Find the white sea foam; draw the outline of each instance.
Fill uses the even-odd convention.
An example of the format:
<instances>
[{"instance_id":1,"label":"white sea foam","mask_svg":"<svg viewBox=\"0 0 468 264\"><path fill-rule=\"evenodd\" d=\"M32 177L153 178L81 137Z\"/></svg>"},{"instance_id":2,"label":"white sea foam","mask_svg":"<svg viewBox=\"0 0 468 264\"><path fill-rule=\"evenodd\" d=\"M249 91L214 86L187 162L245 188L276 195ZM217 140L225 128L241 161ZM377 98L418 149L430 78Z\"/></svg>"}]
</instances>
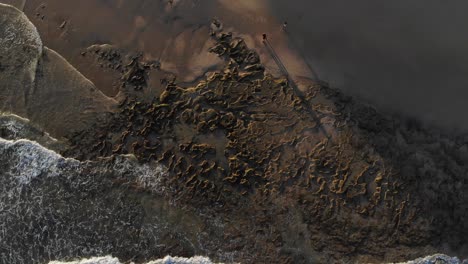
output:
<instances>
[{"instance_id":1,"label":"white sea foam","mask_svg":"<svg viewBox=\"0 0 468 264\"><path fill-rule=\"evenodd\" d=\"M21 135L24 131L26 126L25 124L31 122L27 119L16 115L10 114L6 114L0 113L0 117L4 118L1 128L6 130L11 136L15 138ZM22 122L17 122L20 121Z\"/></svg>"},{"instance_id":2,"label":"white sea foam","mask_svg":"<svg viewBox=\"0 0 468 264\"><path fill-rule=\"evenodd\" d=\"M35 178L39 176L54 177L65 175L70 171L80 173L85 164L75 159L66 158L35 141L23 138L28 137L28 131L32 131L33 126L31 125L29 120L12 114L0 113L0 128L6 132L10 139L0 138L0 156L8 158L8 167L4 172L17 180L20 185L29 184ZM161 193L165 190L161 187L161 180L168 171L162 164L139 164L134 155L126 155L124 156L116 156L111 164L111 168L116 174L121 175L130 174L141 187L157 193ZM56 142L58 141L46 134L42 134L38 140L45 143ZM34 135L32 139L36 140L37 135Z\"/></svg>"},{"instance_id":3,"label":"white sea foam","mask_svg":"<svg viewBox=\"0 0 468 264\"><path fill-rule=\"evenodd\" d=\"M210 259L206 257L196 256L191 258L187 258L177 257L166 256L165 258L148 262L147 264L214 264ZM97 257L89 259L86 259L69 262L65 262L55 261L49 262L49 264L122 264L118 259L110 256L105 257Z\"/></svg>"},{"instance_id":4,"label":"white sea foam","mask_svg":"<svg viewBox=\"0 0 468 264\"><path fill-rule=\"evenodd\" d=\"M456 257L450 257L446 255L440 254L429 256L406 262L398 263L399 264L435 264L439 263L454 264L468 264L468 260L462 261ZM205 257L198 256L190 258L175 257L167 256L165 258L148 262L147 264L214 264L209 258ZM118 259L110 256L105 257L99 257L69 262L65 262L55 261L49 262L49 264L122 264Z\"/></svg>"},{"instance_id":5,"label":"white sea foam","mask_svg":"<svg viewBox=\"0 0 468 264\"><path fill-rule=\"evenodd\" d=\"M8 113L0 112L0 128L4 130L11 138L15 139L22 138L26 138L27 133L33 128L38 130L42 134L39 136L43 137L51 142L59 142L56 138L51 137L49 133L43 131L34 124L28 119L14 114L12 113Z\"/></svg>"},{"instance_id":6,"label":"white sea foam","mask_svg":"<svg viewBox=\"0 0 468 264\"><path fill-rule=\"evenodd\" d=\"M8 157L9 163L8 169L4 172L17 180L20 185L28 184L35 178L40 176L51 177L63 176L72 171L79 173L82 171L84 164L76 159L66 158L51 150L44 147L36 142L25 139L15 140L6 140L0 137L0 156ZM166 175L167 170L162 164L139 164L133 155L127 155L125 156L117 156L113 161L111 168L116 174L121 175L131 174L139 185L143 188L155 193L160 193L164 192L161 182L162 178Z\"/></svg>"},{"instance_id":7,"label":"white sea foam","mask_svg":"<svg viewBox=\"0 0 468 264\"><path fill-rule=\"evenodd\" d=\"M0 155L4 156L8 155L10 161L8 170L6 173L15 178L21 184L28 184L35 178L42 175L49 177L55 177L61 175L65 170L69 170L71 169L79 171L80 169L80 162L73 159L67 159L53 151L48 149L33 141L23 139L14 141L0 138Z\"/></svg>"},{"instance_id":8,"label":"white sea foam","mask_svg":"<svg viewBox=\"0 0 468 264\"><path fill-rule=\"evenodd\" d=\"M95 257L95 258L79 260L70 262L66 262L54 261L48 263L50 264L121 264L121 263L117 258L109 257Z\"/></svg>"},{"instance_id":9,"label":"white sea foam","mask_svg":"<svg viewBox=\"0 0 468 264\"><path fill-rule=\"evenodd\" d=\"M468 264L468 260L461 261L459 258L455 257L451 257L446 255L441 254L437 254L435 255L429 256L406 262L396 263L399 264L437 264L441 263L448 264Z\"/></svg>"},{"instance_id":10,"label":"white sea foam","mask_svg":"<svg viewBox=\"0 0 468 264\"><path fill-rule=\"evenodd\" d=\"M136 159L133 155L123 155L115 157L112 169L117 173L124 174L130 172L134 175L136 175L136 180L138 184L142 187L155 193L163 193L164 191L161 182L163 178L167 173L167 168L160 164L140 164L135 167Z\"/></svg>"}]
</instances>

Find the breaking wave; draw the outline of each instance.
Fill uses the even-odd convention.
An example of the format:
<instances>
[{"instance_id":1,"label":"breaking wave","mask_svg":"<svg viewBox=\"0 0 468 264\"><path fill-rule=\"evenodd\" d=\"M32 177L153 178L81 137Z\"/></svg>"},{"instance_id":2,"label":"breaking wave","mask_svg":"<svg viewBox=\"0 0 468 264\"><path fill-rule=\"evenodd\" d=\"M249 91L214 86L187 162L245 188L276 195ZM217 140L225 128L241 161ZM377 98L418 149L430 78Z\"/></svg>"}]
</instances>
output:
<instances>
[{"instance_id":1,"label":"breaking wave","mask_svg":"<svg viewBox=\"0 0 468 264\"><path fill-rule=\"evenodd\" d=\"M437 254L435 255L429 256L406 262L397 264L468 264L468 260L463 261L456 257L452 257L445 255L441 254Z\"/></svg>"},{"instance_id":2,"label":"breaking wave","mask_svg":"<svg viewBox=\"0 0 468 264\"><path fill-rule=\"evenodd\" d=\"M15 140L7 140L0 138L0 156L8 157L9 161L3 172L5 174L16 179L19 185L29 184L35 178L40 176L47 177L55 177L72 173L81 173L85 165L81 162L77 160L63 157L55 152L44 147L36 142L25 139ZM110 169L117 175L123 175L130 174L135 175L135 180L144 188L156 193L163 192L160 182L167 170L161 165L151 167L149 164L137 164L135 157L131 155L126 156L114 156L110 165Z\"/></svg>"},{"instance_id":3,"label":"breaking wave","mask_svg":"<svg viewBox=\"0 0 468 264\"><path fill-rule=\"evenodd\" d=\"M439 254L429 256L406 262L398 263L396 264L437 264L441 263L448 264L468 264L468 260L462 261L456 257L450 257L445 255ZM153 261L148 262L145 264L214 264L209 258L198 256L190 258L186 258L166 256L165 258ZM106 257L99 257L68 262L62 262L54 261L48 263L50 264L123 264L118 259L113 257L108 256Z\"/></svg>"},{"instance_id":4,"label":"breaking wave","mask_svg":"<svg viewBox=\"0 0 468 264\"><path fill-rule=\"evenodd\" d=\"M136 255L141 251L143 255L151 256L151 249L139 250L147 246L157 246L172 227L160 216L165 212L161 209L146 213L147 206L144 202L151 196L154 201L158 201L158 196L164 192L160 181L167 174L167 169L159 164L141 164L132 156L118 156L92 161L80 161L64 157L32 140L26 139L0 139L0 263L46 263L52 260L88 257L125 252L120 256ZM11 138L16 138L18 124L10 123L9 127L3 125L3 134Z\"/></svg>"},{"instance_id":5,"label":"breaking wave","mask_svg":"<svg viewBox=\"0 0 468 264\"><path fill-rule=\"evenodd\" d=\"M204 249L207 243L212 243L197 225L196 217L170 204L164 197L165 192L163 180L169 177L167 167L155 162L142 164L132 155L120 155L89 161L82 161L64 157L48 146L53 146L57 149L63 149L65 143L52 138L27 120L15 115L0 114L0 263L14 264L18 263L39 264L48 263L111 264L126 263L130 260L140 263L167 263L208 264L213 263L206 257L183 258L177 257L167 257L149 262L146 261L170 254L189 256L209 254ZM114 257L94 257L111 255ZM178 245L175 249L170 245Z\"/></svg>"},{"instance_id":6,"label":"breaking wave","mask_svg":"<svg viewBox=\"0 0 468 264\"><path fill-rule=\"evenodd\" d=\"M73 170L78 173L81 171L80 162L72 159L66 159L53 151L45 148L35 142L29 140L23 139L15 141L5 140L0 138L0 155L9 156L9 163L4 170L4 173L17 180L20 185L28 184L35 178L39 176L52 177L56 177L65 174L68 170Z\"/></svg>"},{"instance_id":7,"label":"breaking wave","mask_svg":"<svg viewBox=\"0 0 468 264\"><path fill-rule=\"evenodd\" d=\"M58 144L57 140L50 137L31 125L28 120L12 115L0 115L0 196L0 263L99 264L122 264L121 260L136 255L148 260L162 252L173 253L164 249L164 238L169 236L174 237L186 248L192 248L191 255L210 253L203 251L203 243L209 240L198 238L200 244L196 245L188 239L198 232L180 229L179 214L174 219L167 216L175 213L157 197L165 192L162 181L168 175L167 168L158 163L148 164L141 164L131 155L123 155L92 161L80 161L65 157L31 139L39 139L46 143ZM143 260L137 263L156 264L214 264L209 258L200 256L188 258L166 256L160 259L147 262ZM462 261L457 258L444 255L435 255L410 261L403 264L468 264L468 260ZM96 257L95 256L112 255L116 256ZM148 201L161 205L148 204Z\"/></svg>"},{"instance_id":8,"label":"breaking wave","mask_svg":"<svg viewBox=\"0 0 468 264\"><path fill-rule=\"evenodd\" d=\"M153 261L148 262L145 264L215 264L208 258L199 256L188 258L176 257L166 256L165 258ZM109 257L100 257L94 258L75 261L69 262L62 262L54 261L48 263L50 264L123 264L116 258L107 256Z\"/></svg>"}]
</instances>

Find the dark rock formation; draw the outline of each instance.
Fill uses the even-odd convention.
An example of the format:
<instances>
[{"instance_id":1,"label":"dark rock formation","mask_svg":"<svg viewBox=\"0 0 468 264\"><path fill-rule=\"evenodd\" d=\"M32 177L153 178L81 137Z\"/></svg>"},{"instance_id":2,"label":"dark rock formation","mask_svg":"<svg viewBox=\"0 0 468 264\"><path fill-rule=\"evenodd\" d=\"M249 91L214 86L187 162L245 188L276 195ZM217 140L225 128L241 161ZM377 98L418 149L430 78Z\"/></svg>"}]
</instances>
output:
<instances>
[{"instance_id":1,"label":"dark rock formation","mask_svg":"<svg viewBox=\"0 0 468 264\"><path fill-rule=\"evenodd\" d=\"M176 78L164 79L164 90L143 100L151 88L146 76L155 68L137 56L128 64L116 50L98 50L98 59L121 72L122 88L117 112L109 114L116 103L102 94L87 80L55 53L42 46L35 30L17 9L0 5L3 22L0 26L0 88L2 109L24 115L56 135L65 136L72 145L62 153L70 160L26 140L15 141L14 133L7 129L0 131L12 140L0 140L0 204L6 206L0 213L0 256L5 262L34 263L49 260L112 254L124 261L142 262L171 253L183 255L205 254L217 261L239 261L243 263L313 263L401 261L439 252L453 251L464 257L468 246L468 194L464 191L468 186L468 142L466 136L447 135L409 120L385 115L326 86L313 83L300 92L288 78L274 78L265 72L257 54L240 38L218 30L211 32L216 45L211 50L226 61L224 69L209 74L194 85L179 85ZM139 161L128 159L125 154L133 154ZM168 200L179 208L170 207Z\"/></svg>"},{"instance_id":2,"label":"dark rock formation","mask_svg":"<svg viewBox=\"0 0 468 264\"><path fill-rule=\"evenodd\" d=\"M353 262L400 261L445 250L446 246L462 254L466 250L468 230L466 224L468 197L461 191L467 187L466 166L462 160L465 141L460 138L446 136L409 120L383 115L371 107L359 103L329 87L311 84L308 91L299 92L285 79L276 79L265 73L255 53L240 39L222 32L214 35L217 43L211 51L226 59L227 63L223 71L213 73L193 87L182 87L173 82L168 83L165 90L150 103L139 101L137 96L130 92L121 103L121 112L106 125L80 133L69 139L77 146L70 154L82 159L131 152L144 161L157 160L169 168L170 175L165 182L171 196L180 203L202 208L226 223L225 239L220 246L224 252L235 252L239 260L282 263L308 263L336 261Z\"/></svg>"}]
</instances>

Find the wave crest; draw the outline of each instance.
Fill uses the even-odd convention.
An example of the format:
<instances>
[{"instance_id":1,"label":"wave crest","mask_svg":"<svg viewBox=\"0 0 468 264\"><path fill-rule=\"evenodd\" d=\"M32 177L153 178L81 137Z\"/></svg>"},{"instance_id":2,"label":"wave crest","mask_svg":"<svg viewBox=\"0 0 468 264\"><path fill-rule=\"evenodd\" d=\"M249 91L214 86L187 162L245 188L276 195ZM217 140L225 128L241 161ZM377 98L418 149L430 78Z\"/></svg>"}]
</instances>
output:
<instances>
[{"instance_id":1,"label":"wave crest","mask_svg":"<svg viewBox=\"0 0 468 264\"><path fill-rule=\"evenodd\" d=\"M209 258L200 256L196 256L191 258L187 258L177 257L166 256L165 258L149 262L145 264L215 264ZM64 262L54 261L48 263L50 264L122 264L118 259L113 257L108 256L106 257L99 257L69 262Z\"/></svg>"}]
</instances>

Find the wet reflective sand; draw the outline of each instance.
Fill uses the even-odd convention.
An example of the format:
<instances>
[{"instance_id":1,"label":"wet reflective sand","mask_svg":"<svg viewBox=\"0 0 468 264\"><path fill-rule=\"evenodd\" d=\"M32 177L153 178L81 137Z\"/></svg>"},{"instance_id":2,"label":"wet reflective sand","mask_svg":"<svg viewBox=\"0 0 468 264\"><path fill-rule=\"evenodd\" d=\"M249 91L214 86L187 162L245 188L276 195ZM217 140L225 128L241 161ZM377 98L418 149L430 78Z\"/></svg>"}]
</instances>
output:
<instances>
[{"instance_id":1,"label":"wet reflective sand","mask_svg":"<svg viewBox=\"0 0 468 264\"><path fill-rule=\"evenodd\" d=\"M317 263L401 261L437 252L466 255L467 245L465 177L468 159L465 137L444 134L413 121L386 115L314 80L314 69L304 61L267 1L175 1L171 4L165 1L28 1L24 9L42 34L45 45L59 51L85 75L80 75L62 60L47 60L59 56L46 48L37 65L47 66L48 71L36 71L40 84L35 91L60 91L38 99L54 117L60 117L62 107L70 105L59 88L72 88L72 102L83 108L77 112L89 113L98 103L86 107L86 98L95 97L77 92L102 90L109 98L99 94L99 98L113 106L106 117L79 127L78 131L61 131L71 145L62 154L82 160L112 161L112 157L133 154L143 163L158 164L169 169L157 186L165 189L163 203L140 185L109 173L108 178L96 177L97 182L90 184L83 175L76 175L88 188L78 186L76 192L99 202L115 197L126 204L109 202L124 219L129 214L135 217L128 226L125 242L120 231L114 238L106 225L98 231L105 236L93 250L119 255L126 261L141 261L169 253L185 255L204 254L221 261L238 261L248 263ZM144 218L152 215L181 227L185 243L178 243L179 233L167 232L160 241L142 227L146 224L158 223L158 219ZM74 124L79 118L73 117L56 120L39 110L27 114L53 132L63 124ZM66 226L78 236L64 241L81 243L80 223ZM52 205L63 206L54 199L54 189L45 184ZM67 207L65 223L73 222L73 208ZM161 211L170 206L178 207L166 215ZM83 87L69 85L69 81L88 84ZM104 203L92 210L110 209ZM260 35L266 31L268 39L262 42ZM110 165L104 161L98 171ZM49 257L39 250L33 254ZM82 254L73 248L73 257ZM104 191L94 191L95 183ZM146 242L148 250L138 250ZM220 20L212 20L213 13ZM157 247L158 240L165 246ZM55 244L52 249L63 249Z\"/></svg>"}]
</instances>

